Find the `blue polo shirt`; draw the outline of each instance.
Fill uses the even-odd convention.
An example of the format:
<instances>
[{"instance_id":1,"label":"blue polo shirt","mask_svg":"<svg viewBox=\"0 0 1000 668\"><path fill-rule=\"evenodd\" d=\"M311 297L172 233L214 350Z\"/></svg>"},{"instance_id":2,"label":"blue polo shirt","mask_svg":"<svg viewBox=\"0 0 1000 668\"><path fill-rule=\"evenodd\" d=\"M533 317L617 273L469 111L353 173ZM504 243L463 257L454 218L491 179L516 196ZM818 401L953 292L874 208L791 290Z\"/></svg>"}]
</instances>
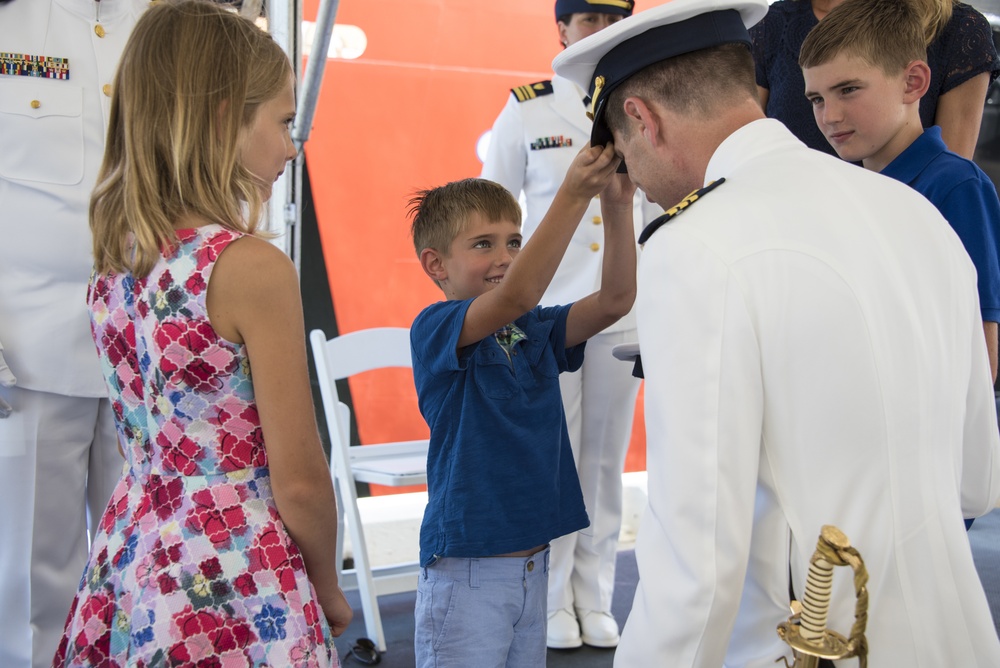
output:
<instances>
[{"instance_id":1,"label":"blue polo shirt","mask_svg":"<svg viewBox=\"0 0 1000 668\"><path fill-rule=\"evenodd\" d=\"M976 268L982 320L989 322L1000 322L1000 247L1000 204L995 187L985 173L973 162L948 150L941 137L941 127L933 126L929 128L887 166L881 173L911 186L934 204L960 237Z\"/></svg>"},{"instance_id":2,"label":"blue polo shirt","mask_svg":"<svg viewBox=\"0 0 1000 668\"><path fill-rule=\"evenodd\" d=\"M578 370L583 362L585 344L565 349L567 306L537 307L517 319L514 324L527 335L506 352L493 335L458 351L457 343L471 300L434 303L419 314L411 328L411 351L419 407L431 430L427 469L428 501L420 532L420 564L426 567L439 557L475 558L525 550L589 526L589 522L570 445L558 381L559 372Z\"/></svg>"}]
</instances>

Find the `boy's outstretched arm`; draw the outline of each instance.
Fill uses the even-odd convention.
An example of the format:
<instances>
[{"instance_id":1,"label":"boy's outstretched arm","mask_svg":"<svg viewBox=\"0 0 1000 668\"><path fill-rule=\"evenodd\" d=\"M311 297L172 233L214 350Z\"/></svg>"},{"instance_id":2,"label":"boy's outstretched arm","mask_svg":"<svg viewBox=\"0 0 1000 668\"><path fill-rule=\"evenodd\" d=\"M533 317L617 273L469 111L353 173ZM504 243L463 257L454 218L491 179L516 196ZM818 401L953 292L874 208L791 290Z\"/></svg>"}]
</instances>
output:
<instances>
[{"instance_id":1,"label":"boy's outstretched arm","mask_svg":"<svg viewBox=\"0 0 1000 668\"><path fill-rule=\"evenodd\" d=\"M600 289L573 304L567 317L566 346L571 347L579 344L613 324L631 310L636 294L636 256L637 252L633 222L633 199L636 188L625 174L616 174L601 194L601 205L604 224L604 254Z\"/></svg>"},{"instance_id":2,"label":"boy's outstretched arm","mask_svg":"<svg viewBox=\"0 0 1000 668\"><path fill-rule=\"evenodd\" d=\"M554 274L576 229L592 198L603 190L617 168L619 160L615 155L613 143L603 147L586 147L576 156L550 206L530 240L512 261L499 285L476 298L468 309L458 343L460 348L479 341L538 305Z\"/></svg>"}]
</instances>

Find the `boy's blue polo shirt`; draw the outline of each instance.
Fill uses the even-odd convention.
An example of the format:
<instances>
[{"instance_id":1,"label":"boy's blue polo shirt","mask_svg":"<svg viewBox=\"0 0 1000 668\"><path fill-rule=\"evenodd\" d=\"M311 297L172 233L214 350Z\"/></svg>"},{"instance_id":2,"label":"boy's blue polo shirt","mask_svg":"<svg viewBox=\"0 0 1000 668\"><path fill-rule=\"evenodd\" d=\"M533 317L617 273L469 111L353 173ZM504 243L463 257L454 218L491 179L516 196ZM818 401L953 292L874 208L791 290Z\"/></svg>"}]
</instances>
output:
<instances>
[{"instance_id":1,"label":"boy's blue polo shirt","mask_svg":"<svg viewBox=\"0 0 1000 668\"><path fill-rule=\"evenodd\" d=\"M420 409L431 430L428 464L428 502L421 527L420 563L426 567L438 557L483 557L528 549L589 525L569 440L558 381L559 372L578 370L583 362L584 344L565 349L567 306L534 308L514 322L526 335L508 355L492 335L459 351L457 343L471 300L438 302L424 309L410 327L414 377Z\"/></svg>"},{"instance_id":2,"label":"boy's blue polo shirt","mask_svg":"<svg viewBox=\"0 0 1000 668\"><path fill-rule=\"evenodd\" d=\"M934 204L960 237L976 268L982 320L989 322L1000 322L1000 248L1000 204L995 187L985 173L973 162L948 150L941 137L941 127L933 126L929 128L887 166L881 173L911 186Z\"/></svg>"}]
</instances>

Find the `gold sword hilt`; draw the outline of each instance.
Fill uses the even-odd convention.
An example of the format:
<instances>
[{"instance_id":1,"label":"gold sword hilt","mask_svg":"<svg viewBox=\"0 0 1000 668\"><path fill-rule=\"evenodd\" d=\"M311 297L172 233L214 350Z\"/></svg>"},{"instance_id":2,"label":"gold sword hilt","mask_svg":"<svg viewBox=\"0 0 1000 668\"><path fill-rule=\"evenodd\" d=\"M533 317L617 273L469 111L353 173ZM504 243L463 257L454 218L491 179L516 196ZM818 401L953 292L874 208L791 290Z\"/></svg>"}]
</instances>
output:
<instances>
[{"instance_id":1,"label":"gold sword hilt","mask_svg":"<svg viewBox=\"0 0 1000 668\"><path fill-rule=\"evenodd\" d=\"M860 555L841 531L834 526L824 525L821 530L816 549L811 560L802 602L792 601L792 614L788 620L777 625L777 634L793 649L794 663L791 668L816 668L820 659L838 660L857 656L860 668L867 667L867 640L865 634L868 606L867 571ZM826 628L832 588L833 570L835 566L850 566L854 573L854 584L856 597L855 620L848 638ZM781 657L779 661L783 660L788 668L787 658Z\"/></svg>"}]
</instances>

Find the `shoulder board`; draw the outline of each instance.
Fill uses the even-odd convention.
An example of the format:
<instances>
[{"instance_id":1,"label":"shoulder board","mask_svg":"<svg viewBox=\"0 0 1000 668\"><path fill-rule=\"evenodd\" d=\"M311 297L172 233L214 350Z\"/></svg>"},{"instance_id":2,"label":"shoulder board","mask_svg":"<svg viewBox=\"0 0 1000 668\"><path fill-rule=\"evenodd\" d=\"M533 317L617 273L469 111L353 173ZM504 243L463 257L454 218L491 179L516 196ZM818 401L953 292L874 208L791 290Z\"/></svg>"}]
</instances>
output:
<instances>
[{"instance_id":1,"label":"shoulder board","mask_svg":"<svg viewBox=\"0 0 1000 668\"><path fill-rule=\"evenodd\" d=\"M638 242L641 245L645 243L653 233L654 233L662 226L680 214L694 203L717 187L725 182L725 178L720 178L704 187L694 191L687 196L679 203L665 212L665 213L652 221L645 227L639 237Z\"/></svg>"},{"instance_id":2,"label":"shoulder board","mask_svg":"<svg viewBox=\"0 0 1000 668\"><path fill-rule=\"evenodd\" d=\"M527 100L553 93L553 89L551 80L547 80L520 86L510 90L519 102L523 102Z\"/></svg>"}]
</instances>

